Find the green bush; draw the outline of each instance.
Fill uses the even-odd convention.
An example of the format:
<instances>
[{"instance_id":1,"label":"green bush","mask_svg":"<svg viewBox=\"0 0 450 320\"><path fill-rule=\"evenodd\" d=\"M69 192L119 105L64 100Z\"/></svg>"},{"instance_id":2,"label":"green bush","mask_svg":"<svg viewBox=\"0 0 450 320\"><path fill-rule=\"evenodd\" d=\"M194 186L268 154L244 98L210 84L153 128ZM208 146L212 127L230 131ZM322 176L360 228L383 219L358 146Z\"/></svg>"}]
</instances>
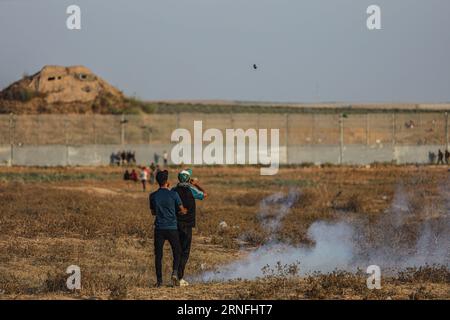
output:
<instances>
[{"instance_id":1,"label":"green bush","mask_svg":"<svg viewBox=\"0 0 450 320\"><path fill-rule=\"evenodd\" d=\"M148 114L155 113L155 111L158 109L157 106L158 105L147 103L142 106L142 111Z\"/></svg>"},{"instance_id":2,"label":"green bush","mask_svg":"<svg viewBox=\"0 0 450 320\"><path fill-rule=\"evenodd\" d=\"M124 111L125 114L132 115L139 115L141 113L141 109L137 107L132 107L130 108L126 108Z\"/></svg>"},{"instance_id":3,"label":"green bush","mask_svg":"<svg viewBox=\"0 0 450 320\"><path fill-rule=\"evenodd\" d=\"M125 100L126 107L126 113L129 114L137 114L138 109L139 110L145 113L149 114L153 113L157 110L158 106L155 104L142 101L134 97L130 97ZM127 110L132 110L131 113Z\"/></svg>"}]
</instances>

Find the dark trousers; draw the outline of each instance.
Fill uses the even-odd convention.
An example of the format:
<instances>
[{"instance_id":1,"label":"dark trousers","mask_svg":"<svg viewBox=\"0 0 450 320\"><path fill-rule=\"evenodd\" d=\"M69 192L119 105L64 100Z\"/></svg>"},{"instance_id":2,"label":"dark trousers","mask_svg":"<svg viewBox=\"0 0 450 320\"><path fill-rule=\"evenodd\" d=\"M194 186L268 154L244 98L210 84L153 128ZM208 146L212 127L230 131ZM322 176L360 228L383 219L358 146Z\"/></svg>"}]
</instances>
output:
<instances>
[{"instance_id":1,"label":"dark trousers","mask_svg":"<svg viewBox=\"0 0 450 320\"><path fill-rule=\"evenodd\" d=\"M178 278L181 279L184 277L185 268L189 258L192 239L192 227L188 226L184 226L179 224L178 227L178 232L180 241L181 249L181 257L180 264L178 270Z\"/></svg>"},{"instance_id":2,"label":"dark trousers","mask_svg":"<svg viewBox=\"0 0 450 320\"><path fill-rule=\"evenodd\" d=\"M180 261L181 250L179 236L177 230L161 230L155 229L154 234L154 241L155 261L155 265L157 280L160 284L162 281L162 267L163 249L165 241L168 240L170 244L172 250L173 258L173 274L177 274L177 270L179 269Z\"/></svg>"}]
</instances>

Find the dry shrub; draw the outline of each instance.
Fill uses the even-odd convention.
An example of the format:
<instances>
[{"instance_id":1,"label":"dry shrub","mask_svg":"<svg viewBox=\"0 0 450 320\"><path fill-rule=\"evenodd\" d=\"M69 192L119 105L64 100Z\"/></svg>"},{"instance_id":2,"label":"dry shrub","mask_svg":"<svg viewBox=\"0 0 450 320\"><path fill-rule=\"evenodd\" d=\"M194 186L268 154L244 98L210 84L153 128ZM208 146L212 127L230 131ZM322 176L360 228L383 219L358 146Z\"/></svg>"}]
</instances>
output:
<instances>
[{"instance_id":1,"label":"dry shrub","mask_svg":"<svg viewBox=\"0 0 450 320\"><path fill-rule=\"evenodd\" d=\"M431 266L427 265L425 266L409 268L405 270L398 273L398 282L403 283L431 282L432 283L445 283L450 284L450 270L445 266L433 265Z\"/></svg>"},{"instance_id":2,"label":"dry shrub","mask_svg":"<svg viewBox=\"0 0 450 320\"><path fill-rule=\"evenodd\" d=\"M288 243L292 245L312 245L313 241L309 238L307 234L308 226L307 224L298 226L290 224L291 223L286 222L281 229L274 238L276 240L282 242Z\"/></svg>"},{"instance_id":3,"label":"dry shrub","mask_svg":"<svg viewBox=\"0 0 450 320\"><path fill-rule=\"evenodd\" d=\"M109 289L110 293L109 298L113 300L119 300L126 299L128 294L128 289L127 289L129 280L128 282L127 278L123 275L119 275L110 285L108 289Z\"/></svg>"},{"instance_id":4,"label":"dry shrub","mask_svg":"<svg viewBox=\"0 0 450 320\"><path fill-rule=\"evenodd\" d=\"M362 212L364 208L364 201L361 195L359 194L354 194L349 197L346 207L348 211L355 212L355 213L360 212Z\"/></svg>"},{"instance_id":5,"label":"dry shrub","mask_svg":"<svg viewBox=\"0 0 450 320\"><path fill-rule=\"evenodd\" d=\"M243 241L247 244L253 246L259 246L264 244L267 240L267 235L265 232L258 230L250 230L248 231L243 233L240 238Z\"/></svg>"},{"instance_id":6,"label":"dry shrub","mask_svg":"<svg viewBox=\"0 0 450 320\"><path fill-rule=\"evenodd\" d=\"M319 204L324 202L324 199L320 199L320 195L319 193L320 191L314 188L315 189L308 188L306 188L301 191L297 200L293 206L293 208L301 208L303 209L311 207L315 207Z\"/></svg>"},{"instance_id":7,"label":"dry shrub","mask_svg":"<svg viewBox=\"0 0 450 320\"><path fill-rule=\"evenodd\" d=\"M279 260L274 267L267 265L262 268L263 277L252 281L245 281L244 290L238 290L238 299L298 299L302 297L303 293L303 286L301 283L301 279L298 275L299 271L299 263L282 264Z\"/></svg>"},{"instance_id":8,"label":"dry shrub","mask_svg":"<svg viewBox=\"0 0 450 320\"><path fill-rule=\"evenodd\" d=\"M221 236L217 235L215 235L211 237L211 244L215 245L219 245L227 249L237 249L239 248L239 244L237 243L233 237L228 234L225 234Z\"/></svg>"},{"instance_id":9,"label":"dry shrub","mask_svg":"<svg viewBox=\"0 0 450 320\"><path fill-rule=\"evenodd\" d=\"M42 289L42 293L50 293L61 292L65 292L69 291L66 285L67 278L68 276L67 274L57 273L53 273L49 272L43 284Z\"/></svg>"},{"instance_id":10,"label":"dry shrub","mask_svg":"<svg viewBox=\"0 0 450 320\"><path fill-rule=\"evenodd\" d=\"M270 194L263 192L257 192L251 191L249 192L245 192L247 193L236 195L238 196L228 198L229 201L234 202L240 206L251 207L259 207L259 205L262 200Z\"/></svg>"},{"instance_id":11,"label":"dry shrub","mask_svg":"<svg viewBox=\"0 0 450 320\"><path fill-rule=\"evenodd\" d=\"M348 198L343 200L335 199L333 205L334 210L339 210L348 212L359 213L364 212L367 206L367 200L362 194L358 193L352 193Z\"/></svg>"},{"instance_id":12,"label":"dry shrub","mask_svg":"<svg viewBox=\"0 0 450 320\"><path fill-rule=\"evenodd\" d=\"M242 289L238 290L236 294L230 298L247 300L262 299L299 299L304 298L301 279L295 278L272 277L273 278L265 278L252 281L243 281L241 287Z\"/></svg>"},{"instance_id":13,"label":"dry shrub","mask_svg":"<svg viewBox=\"0 0 450 320\"><path fill-rule=\"evenodd\" d=\"M267 265L262 268L262 272L265 277L270 278L285 278L294 277L298 276L300 264L300 262L288 264L282 264L279 260L274 267Z\"/></svg>"},{"instance_id":14,"label":"dry shrub","mask_svg":"<svg viewBox=\"0 0 450 320\"><path fill-rule=\"evenodd\" d=\"M306 286L305 293L306 297L313 299L322 299L331 295L343 295L347 289L359 293L364 292L367 288L364 278L359 275L343 271L337 271L337 270L327 274L314 273L306 278Z\"/></svg>"},{"instance_id":15,"label":"dry shrub","mask_svg":"<svg viewBox=\"0 0 450 320\"><path fill-rule=\"evenodd\" d=\"M428 199L426 197L425 198L423 193L421 193L415 192L414 197L409 197L408 209L411 214L417 214L419 215L424 212L425 207L429 207L430 203L428 203Z\"/></svg>"},{"instance_id":16,"label":"dry shrub","mask_svg":"<svg viewBox=\"0 0 450 320\"><path fill-rule=\"evenodd\" d=\"M353 273L345 271L336 270L330 273L324 274L316 272L306 278L305 297L312 299L323 299L333 297L341 297L345 296L354 297L358 297L364 299L384 299L392 293L385 290L368 290L366 282L367 275L360 271Z\"/></svg>"},{"instance_id":17,"label":"dry shrub","mask_svg":"<svg viewBox=\"0 0 450 320\"><path fill-rule=\"evenodd\" d=\"M91 269L86 271L82 271L82 275L81 282L82 287L81 291L83 295L93 297L102 295L106 291L108 291L109 286L111 286L110 282L111 280L111 274L105 274L103 270L97 270L97 272L93 272Z\"/></svg>"},{"instance_id":18,"label":"dry shrub","mask_svg":"<svg viewBox=\"0 0 450 320\"><path fill-rule=\"evenodd\" d=\"M429 290L424 286L420 286L412 291L409 295L409 299L412 300L427 300L436 298L436 296Z\"/></svg>"},{"instance_id":19,"label":"dry shrub","mask_svg":"<svg viewBox=\"0 0 450 320\"><path fill-rule=\"evenodd\" d=\"M30 291L27 286L23 283L21 279L15 276L15 275L8 272L2 272L4 271L0 272L0 290L2 294L25 294L30 292ZM39 291L36 289L32 291Z\"/></svg>"}]
</instances>

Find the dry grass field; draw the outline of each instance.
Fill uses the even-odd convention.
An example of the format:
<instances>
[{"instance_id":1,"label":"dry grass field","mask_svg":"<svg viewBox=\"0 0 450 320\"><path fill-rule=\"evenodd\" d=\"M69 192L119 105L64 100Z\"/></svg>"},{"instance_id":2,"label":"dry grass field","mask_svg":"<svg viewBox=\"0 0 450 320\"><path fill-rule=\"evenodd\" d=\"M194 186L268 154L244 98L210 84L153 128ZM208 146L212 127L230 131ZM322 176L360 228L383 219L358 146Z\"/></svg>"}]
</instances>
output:
<instances>
[{"instance_id":1,"label":"dry grass field","mask_svg":"<svg viewBox=\"0 0 450 320\"><path fill-rule=\"evenodd\" d=\"M155 279L153 260L153 219L148 210L148 193L143 193L138 184L121 181L123 168L0 168L0 299L296 299L450 299L449 241L450 237L450 174L445 166L380 166L367 167L284 167L277 176L261 177L258 168L244 167L210 167L194 168L194 174L211 195L207 200L199 203L192 250L187 272L192 282L189 287L177 288L168 287L154 288ZM274 251L270 266L256 266L262 274L256 278L200 281L202 274L222 269L231 263L255 257L258 250L272 243L283 244L295 250L318 250L319 239L311 234L311 226L318 222L329 224L344 223L352 228L352 265L345 268L328 265L330 270L304 270L302 266L309 261L280 261ZM274 205L286 209L276 228L267 228L267 222L278 222L277 209L261 217L262 205L275 194L284 195L290 193L295 195L288 208L284 208L283 198L275 198ZM380 261L383 272L381 290L369 290L366 285L368 261ZM82 290L68 293L65 283L68 276L65 272L69 265L80 265ZM166 243L164 261L164 273L169 276L171 262L170 251ZM175 183L177 168L170 168L171 182ZM405 261L413 261L421 265L410 269ZM227 228L218 227L221 221L226 221ZM298 255L307 260L310 254Z\"/></svg>"}]
</instances>

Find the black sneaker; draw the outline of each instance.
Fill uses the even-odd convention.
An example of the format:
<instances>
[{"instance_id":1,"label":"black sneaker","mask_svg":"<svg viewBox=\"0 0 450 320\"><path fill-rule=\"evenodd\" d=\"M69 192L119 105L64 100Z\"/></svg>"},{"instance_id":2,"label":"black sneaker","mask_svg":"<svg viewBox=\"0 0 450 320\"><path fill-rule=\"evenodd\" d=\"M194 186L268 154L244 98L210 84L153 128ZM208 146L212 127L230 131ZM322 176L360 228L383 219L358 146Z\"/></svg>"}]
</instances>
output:
<instances>
[{"instance_id":1,"label":"black sneaker","mask_svg":"<svg viewBox=\"0 0 450 320\"><path fill-rule=\"evenodd\" d=\"M156 288L158 288L162 287L163 283L162 285L162 281L158 281L155 285Z\"/></svg>"}]
</instances>

